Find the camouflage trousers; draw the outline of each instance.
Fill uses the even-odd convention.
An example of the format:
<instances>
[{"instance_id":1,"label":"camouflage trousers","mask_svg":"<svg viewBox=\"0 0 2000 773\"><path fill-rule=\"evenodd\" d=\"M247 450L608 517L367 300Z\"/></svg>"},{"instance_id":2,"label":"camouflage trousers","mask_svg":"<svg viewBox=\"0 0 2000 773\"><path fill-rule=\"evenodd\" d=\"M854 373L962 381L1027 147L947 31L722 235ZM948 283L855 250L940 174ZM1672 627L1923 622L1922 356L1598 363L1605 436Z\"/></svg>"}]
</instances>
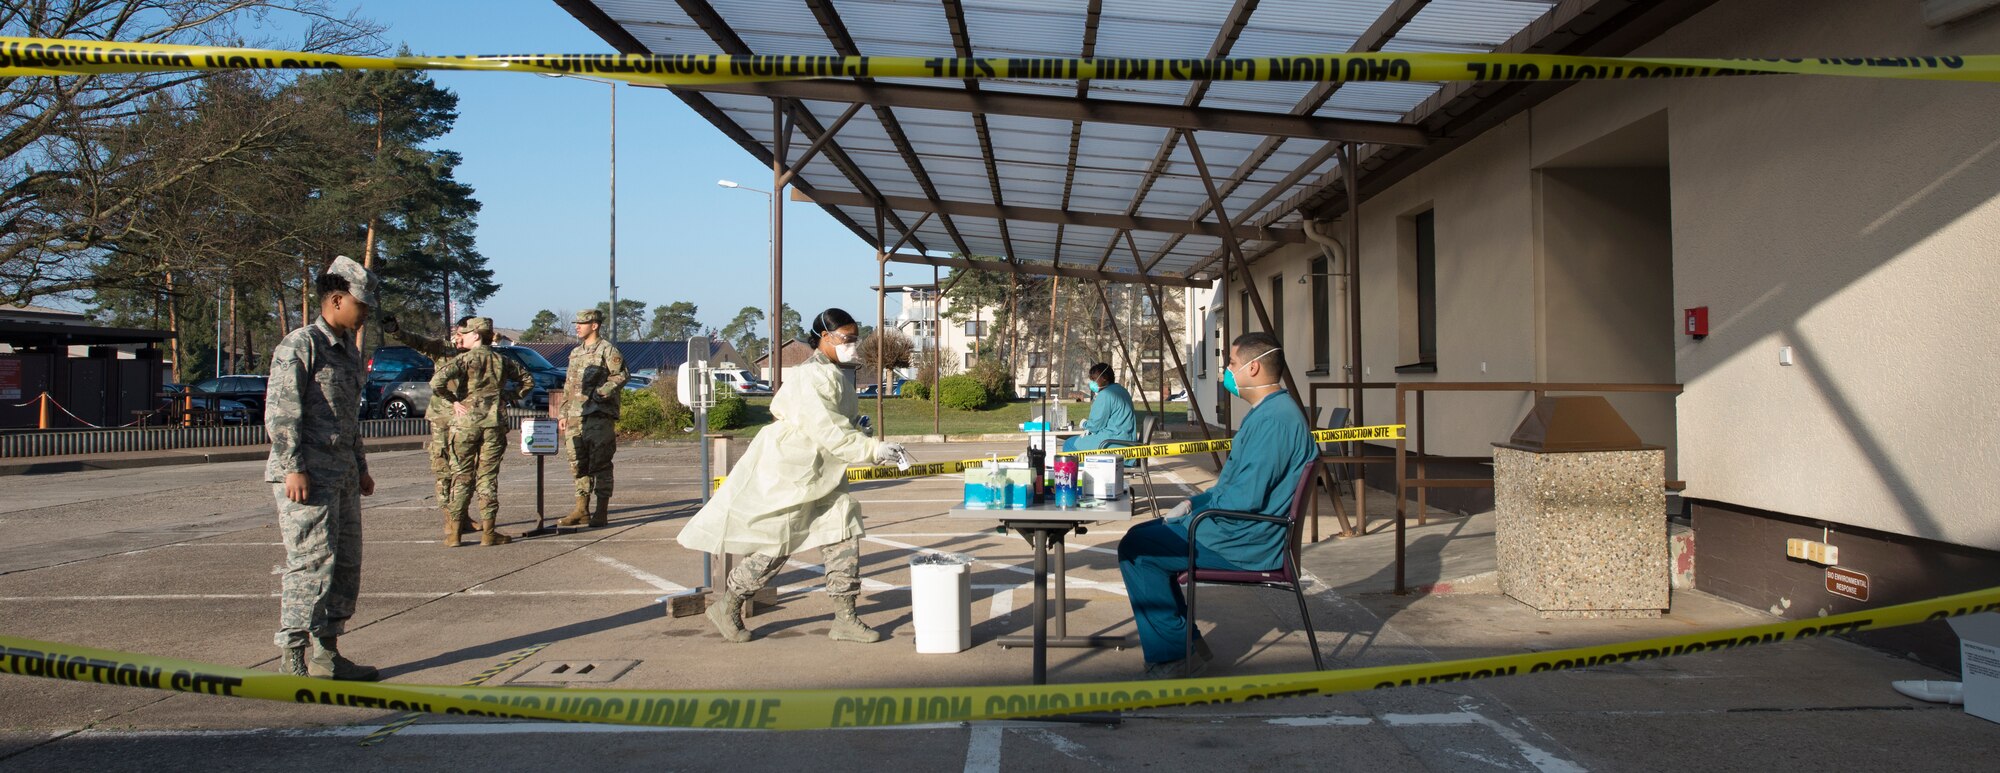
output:
<instances>
[{"instance_id":1,"label":"camouflage trousers","mask_svg":"<svg viewBox=\"0 0 2000 773\"><path fill-rule=\"evenodd\" d=\"M838 543L824 545L819 548L824 563L826 592L831 597L853 597L859 594L859 541L854 539ZM727 587L731 593L741 596L748 596L763 588L781 571L788 557L759 554L738 557L727 578Z\"/></svg>"},{"instance_id":2,"label":"camouflage trousers","mask_svg":"<svg viewBox=\"0 0 2000 773\"><path fill-rule=\"evenodd\" d=\"M507 430L503 428L458 427L453 429L451 437L452 474L449 500L445 511L449 520L468 516L471 498L476 493L481 500L479 521L497 518L499 508L497 497L498 479L502 457L507 443Z\"/></svg>"},{"instance_id":3,"label":"camouflage trousers","mask_svg":"<svg viewBox=\"0 0 2000 773\"><path fill-rule=\"evenodd\" d=\"M451 442L452 444L451 425L447 422L432 421L433 432L432 440L428 450L431 469L435 479L435 490L436 500L440 507L448 507L451 500L453 472Z\"/></svg>"},{"instance_id":4,"label":"camouflage trousers","mask_svg":"<svg viewBox=\"0 0 2000 773\"><path fill-rule=\"evenodd\" d=\"M595 415L581 418L568 418L563 440L567 451L572 474L575 479L575 492L580 497L610 497L613 489L613 459L616 449L615 420L607 416Z\"/></svg>"},{"instance_id":5,"label":"camouflage trousers","mask_svg":"<svg viewBox=\"0 0 2000 773\"><path fill-rule=\"evenodd\" d=\"M293 502L286 497L283 483L273 484L286 560L282 568L280 626L274 641L282 648L306 645L309 637L338 637L353 614L359 592L362 555L362 526L357 475L350 471L347 475L311 474L307 502Z\"/></svg>"}]
</instances>

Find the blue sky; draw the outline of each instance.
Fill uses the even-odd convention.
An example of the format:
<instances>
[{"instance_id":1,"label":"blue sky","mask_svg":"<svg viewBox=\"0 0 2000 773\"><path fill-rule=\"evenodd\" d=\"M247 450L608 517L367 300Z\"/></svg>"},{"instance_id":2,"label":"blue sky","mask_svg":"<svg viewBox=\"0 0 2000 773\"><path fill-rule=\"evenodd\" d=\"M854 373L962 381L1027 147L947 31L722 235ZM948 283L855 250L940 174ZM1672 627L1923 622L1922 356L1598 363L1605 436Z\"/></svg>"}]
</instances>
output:
<instances>
[{"instance_id":1,"label":"blue sky","mask_svg":"<svg viewBox=\"0 0 2000 773\"><path fill-rule=\"evenodd\" d=\"M431 77L461 97L455 131L436 144L464 155L459 174L483 204L476 240L503 288L480 309L502 327L525 327L537 309L579 310L607 299L607 122L609 86L527 75L435 72ZM769 191L771 171L666 91L620 85L618 97L618 271L620 296L656 306L674 301L696 302L702 323L720 328L743 306L765 307L769 302L768 204L763 194L717 187L724 178ZM611 52L609 46L549 0L354 0L349 6L386 27L389 46L404 44L417 54L556 53ZM836 305L873 324L875 271L873 249L814 205L792 202L785 211L785 301L806 316ZM891 281L929 281L930 271L906 266Z\"/></svg>"}]
</instances>

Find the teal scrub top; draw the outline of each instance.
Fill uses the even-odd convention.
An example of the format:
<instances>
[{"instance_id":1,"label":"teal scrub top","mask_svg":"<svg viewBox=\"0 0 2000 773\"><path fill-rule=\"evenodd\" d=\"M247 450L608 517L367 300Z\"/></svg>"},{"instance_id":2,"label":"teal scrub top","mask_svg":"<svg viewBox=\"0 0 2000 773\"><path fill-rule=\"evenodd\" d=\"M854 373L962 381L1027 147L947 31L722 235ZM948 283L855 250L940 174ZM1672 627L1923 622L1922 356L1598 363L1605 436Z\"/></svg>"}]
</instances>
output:
<instances>
[{"instance_id":1,"label":"teal scrub top","mask_svg":"<svg viewBox=\"0 0 2000 773\"><path fill-rule=\"evenodd\" d=\"M1309 427L1298 404L1287 392L1280 390L1251 408L1233 439L1231 450L1216 484L1190 499L1190 516L1212 509L1283 515L1290 509L1297 478L1318 453ZM1279 568L1288 530L1285 524L1231 519L1210 519L1203 522L1198 533L1200 544L1218 553L1239 568L1251 571ZM1188 516L1167 522L1185 536Z\"/></svg>"},{"instance_id":2,"label":"teal scrub top","mask_svg":"<svg viewBox=\"0 0 2000 773\"><path fill-rule=\"evenodd\" d=\"M1130 392L1121 385L1115 383L1100 389L1093 398L1091 412L1083 424L1086 434L1076 438L1073 448L1077 450L1095 450L1103 448L1106 442L1117 441L1134 444L1138 440L1137 421Z\"/></svg>"}]
</instances>

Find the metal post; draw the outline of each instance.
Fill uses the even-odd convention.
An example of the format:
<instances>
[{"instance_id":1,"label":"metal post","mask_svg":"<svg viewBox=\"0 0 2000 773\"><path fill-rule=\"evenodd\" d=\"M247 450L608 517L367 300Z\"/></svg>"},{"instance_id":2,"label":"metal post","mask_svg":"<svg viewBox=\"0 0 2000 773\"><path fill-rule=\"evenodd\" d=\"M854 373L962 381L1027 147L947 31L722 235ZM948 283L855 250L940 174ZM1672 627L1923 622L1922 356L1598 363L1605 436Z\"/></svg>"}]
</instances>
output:
<instances>
[{"instance_id":1,"label":"metal post","mask_svg":"<svg viewBox=\"0 0 2000 773\"><path fill-rule=\"evenodd\" d=\"M929 392L930 400L933 406L933 434L942 436L941 429L940 403L937 392L943 363L940 361L942 332L941 305L942 289L939 284L939 269L934 265L933 270L932 300L933 314L931 322L932 336L931 356L932 364L932 381Z\"/></svg>"},{"instance_id":2,"label":"metal post","mask_svg":"<svg viewBox=\"0 0 2000 773\"><path fill-rule=\"evenodd\" d=\"M1183 360L1165 323L1164 316L1164 306L1155 286L1147 285L1148 294L1153 300L1156 321L1162 337L1162 348L1171 354L1183 387L1188 393L1190 410L1194 417L1196 425L1202 433L1205 441L1213 438L1197 401ZM1219 471L1222 465L1221 456L1215 452L1210 452L1211 459Z\"/></svg>"},{"instance_id":3,"label":"metal post","mask_svg":"<svg viewBox=\"0 0 2000 773\"><path fill-rule=\"evenodd\" d=\"M771 247L771 340L769 356L773 392L782 385L782 335L783 325L782 274L783 214L782 199L787 181L784 167L789 145L790 123L785 119L784 100L773 98L774 153L772 163L774 185L770 195L771 201L770 243Z\"/></svg>"},{"instance_id":4,"label":"metal post","mask_svg":"<svg viewBox=\"0 0 2000 773\"><path fill-rule=\"evenodd\" d=\"M1416 477L1419 481L1417 492L1418 526L1427 525L1427 496L1428 488L1421 483L1427 476L1427 463L1425 459L1426 447L1424 435L1426 407L1425 402L1426 392L1419 390L1416 394L1415 432L1416 440L1416 457L1414 461L1416 468Z\"/></svg>"},{"instance_id":5,"label":"metal post","mask_svg":"<svg viewBox=\"0 0 2000 773\"><path fill-rule=\"evenodd\" d=\"M619 313L616 274L616 102L616 82L610 82L610 146L609 153L610 163L609 186L609 277L608 281L610 294L608 329L609 341L614 347L618 339L617 321Z\"/></svg>"},{"instance_id":6,"label":"metal post","mask_svg":"<svg viewBox=\"0 0 2000 773\"><path fill-rule=\"evenodd\" d=\"M885 376L888 371L888 364L885 360L886 284L886 221L884 210L879 205L875 209L875 222L878 250L876 256L878 267L877 300L878 322L874 336L876 340L876 361L875 366L878 382L876 386L875 437L882 438L887 436L884 409L884 393L889 385Z\"/></svg>"},{"instance_id":7,"label":"metal post","mask_svg":"<svg viewBox=\"0 0 2000 773\"><path fill-rule=\"evenodd\" d=\"M1350 396L1351 416L1355 426L1368 426L1363 409L1363 382L1359 258L1359 213L1357 179L1355 168L1357 153L1352 143L1343 143L1340 165L1348 200L1347 226L1348 236L1346 253L1347 265L1350 354L1348 381L1353 385ZM1366 484L1366 464L1355 464L1356 519L1360 531L1365 534L1367 529ZM1364 445L1358 441L1351 444L1352 456L1361 456Z\"/></svg>"},{"instance_id":8,"label":"metal post","mask_svg":"<svg viewBox=\"0 0 2000 773\"><path fill-rule=\"evenodd\" d=\"M222 297L220 283L216 289L215 340L215 376L219 378L222 374L222 354L223 350L222 337Z\"/></svg>"},{"instance_id":9,"label":"metal post","mask_svg":"<svg viewBox=\"0 0 2000 773\"><path fill-rule=\"evenodd\" d=\"M1399 438L1396 442L1396 455L1394 467L1396 496L1395 505L1395 533L1396 537L1395 552L1396 581L1394 591L1397 596L1406 594L1405 577L1405 494L1403 482L1406 474L1406 440ZM1405 391L1399 383L1394 393L1396 406L1396 424L1405 423Z\"/></svg>"}]
</instances>

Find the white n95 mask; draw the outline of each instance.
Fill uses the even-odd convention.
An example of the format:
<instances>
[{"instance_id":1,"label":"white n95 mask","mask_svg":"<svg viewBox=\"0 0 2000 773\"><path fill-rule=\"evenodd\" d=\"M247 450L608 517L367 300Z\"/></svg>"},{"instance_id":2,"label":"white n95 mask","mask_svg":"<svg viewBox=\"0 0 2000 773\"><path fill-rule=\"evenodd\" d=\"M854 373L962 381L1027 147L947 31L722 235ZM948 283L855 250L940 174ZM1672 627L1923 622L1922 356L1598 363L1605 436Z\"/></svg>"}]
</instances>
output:
<instances>
[{"instance_id":1,"label":"white n95 mask","mask_svg":"<svg viewBox=\"0 0 2000 773\"><path fill-rule=\"evenodd\" d=\"M839 363L852 363L857 361L859 352L859 343L844 343L836 345L836 356Z\"/></svg>"}]
</instances>

